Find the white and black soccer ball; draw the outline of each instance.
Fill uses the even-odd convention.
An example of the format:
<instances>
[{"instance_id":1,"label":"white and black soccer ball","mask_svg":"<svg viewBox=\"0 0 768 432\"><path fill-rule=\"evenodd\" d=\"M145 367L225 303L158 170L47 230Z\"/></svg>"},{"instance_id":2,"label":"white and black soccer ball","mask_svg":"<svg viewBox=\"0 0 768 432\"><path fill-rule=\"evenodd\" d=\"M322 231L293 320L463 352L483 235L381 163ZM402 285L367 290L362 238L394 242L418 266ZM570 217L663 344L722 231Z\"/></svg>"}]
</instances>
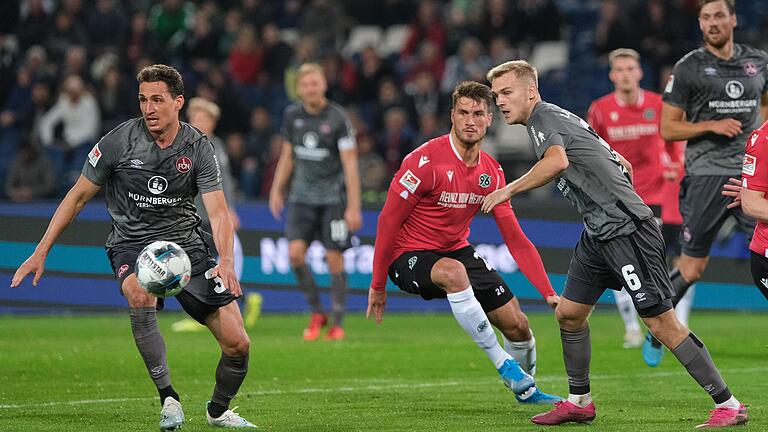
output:
<instances>
[{"instance_id":1,"label":"white and black soccer ball","mask_svg":"<svg viewBox=\"0 0 768 432\"><path fill-rule=\"evenodd\" d=\"M144 248L137 258L135 272L140 286L152 295L159 297L173 296L179 293L190 280L191 276L191 262L185 251L176 243L168 241L155 241Z\"/></svg>"}]
</instances>

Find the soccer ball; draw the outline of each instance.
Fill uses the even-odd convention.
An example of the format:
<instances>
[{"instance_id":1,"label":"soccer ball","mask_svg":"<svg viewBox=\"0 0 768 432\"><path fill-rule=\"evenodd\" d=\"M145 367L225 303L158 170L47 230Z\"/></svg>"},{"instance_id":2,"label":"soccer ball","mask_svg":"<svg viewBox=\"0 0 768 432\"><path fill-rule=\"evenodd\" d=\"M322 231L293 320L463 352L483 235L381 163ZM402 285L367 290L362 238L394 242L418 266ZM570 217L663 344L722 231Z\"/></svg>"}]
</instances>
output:
<instances>
[{"instance_id":1,"label":"soccer ball","mask_svg":"<svg viewBox=\"0 0 768 432\"><path fill-rule=\"evenodd\" d=\"M178 244L168 241L155 241L144 248L137 258L135 271L140 286L152 295L159 297L173 296L179 293L190 280L191 276L191 262L185 251Z\"/></svg>"}]
</instances>

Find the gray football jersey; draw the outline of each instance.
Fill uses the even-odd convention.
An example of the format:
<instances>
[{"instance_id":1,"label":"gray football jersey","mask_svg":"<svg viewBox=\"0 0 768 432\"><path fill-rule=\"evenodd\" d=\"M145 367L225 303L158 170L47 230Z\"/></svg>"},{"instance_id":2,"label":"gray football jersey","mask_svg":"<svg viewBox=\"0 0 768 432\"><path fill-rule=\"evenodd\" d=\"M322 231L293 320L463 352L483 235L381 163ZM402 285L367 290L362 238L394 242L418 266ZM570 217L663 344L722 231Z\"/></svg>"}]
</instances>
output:
<instances>
[{"instance_id":1,"label":"gray football jersey","mask_svg":"<svg viewBox=\"0 0 768 432\"><path fill-rule=\"evenodd\" d=\"M309 204L338 204L346 201L343 170L340 157L340 150L355 148L356 144L354 131L345 110L335 102L330 102L317 116L307 112L301 103L294 103L286 109L281 132L284 138L290 142L293 149L294 168L288 201Z\"/></svg>"},{"instance_id":2,"label":"gray football jersey","mask_svg":"<svg viewBox=\"0 0 768 432\"><path fill-rule=\"evenodd\" d=\"M582 216L587 233L595 239L602 241L630 234L636 230L635 221L651 218L653 214L649 207L644 204L631 185L627 172L620 163L617 155L601 137L581 118L553 104L541 102L536 105L526 126L537 155L540 159L550 146L557 145L564 147L570 165L556 180L556 185L564 197L568 199Z\"/></svg>"},{"instance_id":3,"label":"gray football jersey","mask_svg":"<svg viewBox=\"0 0 768 432\"><path fill-rule=\"evenodd\" d=\"M725 61L702 48L692 51L679 60L675 66L663 93L663 101L684 110L688 121L695 122L732 118L742 122L742 134L732 138L710 133L688 140L685 165L687 175L707 175L740 176L746 139L751 132L760 126L760 103L762 95L768 91L768 53L740 44L734 44L733 58Z\"/></svg>"},{"instance_id":4,"label":"gray football jersey","mask_svg":"<svg viewBox=\"0 0 768 432\"><path fill-rule=\"evenodd\" d=\"M84 164L82 174L92 182L105 188L107 207L113 222L111 231L105 247L128 246L142 248L154 240L172 241L180 245L192 257L206 254L192 254L193 250L208 252L199 229L200 219L196 213L194 199L198 192L204 193L222 189L221 175L211 142L196 129L183 122L173 144L164 149L158 148L141 117L121 124L104 136L93 148Z\"/></svg>"}]
</instances>

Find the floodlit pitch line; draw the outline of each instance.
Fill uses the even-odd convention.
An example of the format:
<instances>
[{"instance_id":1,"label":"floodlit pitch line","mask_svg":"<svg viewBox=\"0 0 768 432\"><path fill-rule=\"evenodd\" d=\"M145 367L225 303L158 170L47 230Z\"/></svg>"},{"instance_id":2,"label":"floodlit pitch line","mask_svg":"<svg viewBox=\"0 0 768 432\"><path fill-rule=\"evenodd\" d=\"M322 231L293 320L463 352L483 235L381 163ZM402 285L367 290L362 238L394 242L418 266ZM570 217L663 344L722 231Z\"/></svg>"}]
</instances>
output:
<instances>
[{"instance_id":1,"label":"floodlit pitch line","mask_svg":"<svg viewBox=\"0 0 768 432\"><path fill-rule=\"evenodd\" d=\"M371 391L430 388L434 387L453 386L484 381L475 378L471 379L416 383L410 383L383 385L370 385L358 387L347 386L328 388L311 388L288 390L267 390L244 392L239 396L258 396L325 393ZM0 409L19 409L37 407L59 406L66 405L73 406L80 405L146 401L158 399L154 397L118 398L47 402L29 404L8 404L0 405ZM669 371L667 372L660 372L629 374L590 375L592 380L615 380L641 377L648 378L658 378L687 375L682 371ZM732 368L720 370L726 373L739 373L762 372L768 371L768 367L758 367L754 368ZM551 382L565 380L565 376L546 375L537 377L536 382ZM378 379L374 381L385 381Z\"/></svg>"}]
</instances>

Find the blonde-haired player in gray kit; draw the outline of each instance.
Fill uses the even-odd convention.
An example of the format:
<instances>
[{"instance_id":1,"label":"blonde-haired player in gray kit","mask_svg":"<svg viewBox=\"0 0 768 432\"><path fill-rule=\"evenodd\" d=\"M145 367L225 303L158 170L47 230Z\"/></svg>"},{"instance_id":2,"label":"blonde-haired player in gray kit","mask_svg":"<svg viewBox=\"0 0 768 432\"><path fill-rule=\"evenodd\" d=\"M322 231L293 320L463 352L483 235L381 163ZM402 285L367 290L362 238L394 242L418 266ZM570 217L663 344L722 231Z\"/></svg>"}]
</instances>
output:
<instances>
[{"instance_id":1,"label":"blonde-haired player in gray kit","mask_svg":"<svg viewBox=\"0 0 768 432\"><path fill-rule=\"evenodd\" d=\"M721 427L747 423L747 409L730 392L702 341L678 321L672 309L672 285L666 269L665 248L660 229L650 209L638 196L631 183L631 165L617 153L582 119L564 109L541 100L537 72L529 63L520 60L503 63L487 73L498 106L507 123L525 125L539 160L526 174L486 196L481 209L486 213L518 194L554 181L561 194L574 205L583 218L585 228L573 252L564 289L556 313L561 333L564 360L569 384L569 395L566 401L556 403L554 410L534 416L532 420L535 424L554 425L570 422L589 423L597 416L590 389L591 344L588 318L597 301L607 287L614 289L625 287L631 292L635 308L653 334L667 346L694 379L712 398L715 404L709 419L698 428Z\"/></svg>"}]
</instances>

